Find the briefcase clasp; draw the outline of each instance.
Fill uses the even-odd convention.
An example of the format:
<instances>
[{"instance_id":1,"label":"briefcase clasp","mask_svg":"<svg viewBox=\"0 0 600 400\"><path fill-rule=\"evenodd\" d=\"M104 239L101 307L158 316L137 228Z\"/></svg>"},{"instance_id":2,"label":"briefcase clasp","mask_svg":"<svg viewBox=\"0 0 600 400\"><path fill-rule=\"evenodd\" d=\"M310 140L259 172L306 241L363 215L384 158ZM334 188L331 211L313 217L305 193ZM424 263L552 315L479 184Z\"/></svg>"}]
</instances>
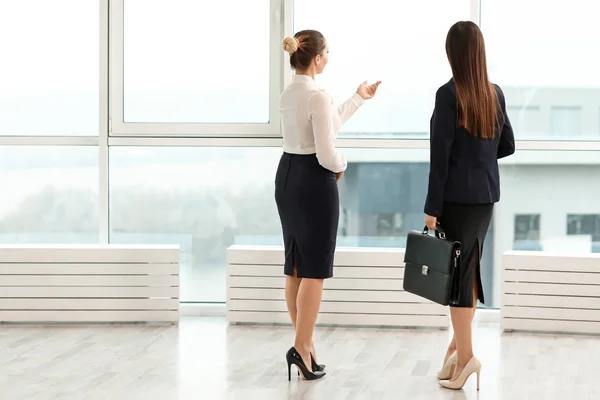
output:
<instances>
[{"instance_id":1,"label":"briefcase clasp","mask_svg":"<svg viewBox=\"0 0 600 400\"><path fill-rule=\"evenodd\" d=\"M429 275L429 267L427 265L423 265L422 268L422 275Z\"/></svg>"}]
</instances>

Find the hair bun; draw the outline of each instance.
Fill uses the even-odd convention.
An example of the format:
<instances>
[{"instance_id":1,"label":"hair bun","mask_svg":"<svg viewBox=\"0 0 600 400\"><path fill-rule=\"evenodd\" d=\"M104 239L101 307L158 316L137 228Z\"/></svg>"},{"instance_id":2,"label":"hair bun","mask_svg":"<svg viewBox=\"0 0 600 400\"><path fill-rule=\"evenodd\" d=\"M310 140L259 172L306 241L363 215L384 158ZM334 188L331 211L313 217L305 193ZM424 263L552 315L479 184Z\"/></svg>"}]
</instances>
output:
<instances>
[{"instance_id":1,"label":"hair bun","mask_svg":"<svg viewBox=\"0 0 600 400\"><path fill-rule=\"evenodd\" d=\"M293 37L287 37L283 40L282 44L282 48L291 55L297 51L299 47L299 42L297 38Z\"/></svg>"}]
</instances>

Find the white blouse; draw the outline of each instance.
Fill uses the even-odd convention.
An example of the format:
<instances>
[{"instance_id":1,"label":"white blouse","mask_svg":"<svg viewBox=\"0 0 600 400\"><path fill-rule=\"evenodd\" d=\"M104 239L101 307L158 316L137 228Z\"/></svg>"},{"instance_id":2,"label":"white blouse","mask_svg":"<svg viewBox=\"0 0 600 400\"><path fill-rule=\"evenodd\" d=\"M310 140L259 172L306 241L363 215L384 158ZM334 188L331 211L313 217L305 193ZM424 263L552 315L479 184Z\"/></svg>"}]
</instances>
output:
<instances>
[{"instance_id":1,"label":"white blouse","mask_svg":"<svg viewBox=\"0 0 600 400\"><path fill-rule=\"evenodd\" d=\"M343 171L347 168L347 162L335 147L335 141L343 123L347 121L365 101L356 93L348 100L336 108L331 96L319 88L315 81L308 75L294 75L292 83L281 94L279 106L282 124L283 150L288 153L295 154L315 154L321 166L335 173Z\"/></svg>"}]
</instances>

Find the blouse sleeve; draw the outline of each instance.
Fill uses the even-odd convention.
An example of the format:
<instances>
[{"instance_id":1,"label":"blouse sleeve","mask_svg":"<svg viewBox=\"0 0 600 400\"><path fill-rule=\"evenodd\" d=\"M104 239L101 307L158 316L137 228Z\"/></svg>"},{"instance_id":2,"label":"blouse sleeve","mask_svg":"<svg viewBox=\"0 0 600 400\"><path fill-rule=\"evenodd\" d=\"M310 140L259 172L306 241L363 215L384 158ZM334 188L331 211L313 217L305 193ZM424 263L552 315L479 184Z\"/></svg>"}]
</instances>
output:
<instances>
[{"instance_id":1,"label":"blouse sleeve","mask_svg":"<svg viewBox=\"0 0 600 400\"><path fill-rule=\"evenodd\" d=\"M309 99L308 110L313 129L317 158L321 166L335 173L344 171L347 167L347 163L343 156L338 152L335 146L335 139L337 135L335 120L337 111L334 107L331 100L327 94L323 92L317 92Z\"/></svg>"},{"instance_id":2,"label":"blouse sleeve","mask_svg":"<svg viewBox=\"0 0 600 400\"><path fill-rule=\"evenodd\" d=\"M338 107L338 111L343 125L356 111L360 106L364 104L364 99L356 93L347 100Z\"/></svg>"}]
</instances>

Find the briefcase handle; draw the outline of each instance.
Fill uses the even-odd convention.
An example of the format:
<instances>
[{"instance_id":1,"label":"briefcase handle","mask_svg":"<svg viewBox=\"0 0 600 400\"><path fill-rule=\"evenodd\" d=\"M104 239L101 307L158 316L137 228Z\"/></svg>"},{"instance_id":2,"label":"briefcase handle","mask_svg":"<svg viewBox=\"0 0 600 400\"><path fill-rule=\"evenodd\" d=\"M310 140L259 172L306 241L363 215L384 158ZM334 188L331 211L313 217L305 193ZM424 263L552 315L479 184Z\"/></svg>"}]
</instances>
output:
<instances>
[{"instance_id":1,"label":"briefcase handle","mask_svg":"<svg viewBox=\"0 0 600 400\"><path fill-rule=\"evenodd\" d=\"M441 225L438 224L436 229L435 232L435 236L439 239L441 239L446 240L446 236L445 232L441 226ZM421 234L428 235L429 231L429 227L425 226Z\"/></svg>"}]
</instances>

